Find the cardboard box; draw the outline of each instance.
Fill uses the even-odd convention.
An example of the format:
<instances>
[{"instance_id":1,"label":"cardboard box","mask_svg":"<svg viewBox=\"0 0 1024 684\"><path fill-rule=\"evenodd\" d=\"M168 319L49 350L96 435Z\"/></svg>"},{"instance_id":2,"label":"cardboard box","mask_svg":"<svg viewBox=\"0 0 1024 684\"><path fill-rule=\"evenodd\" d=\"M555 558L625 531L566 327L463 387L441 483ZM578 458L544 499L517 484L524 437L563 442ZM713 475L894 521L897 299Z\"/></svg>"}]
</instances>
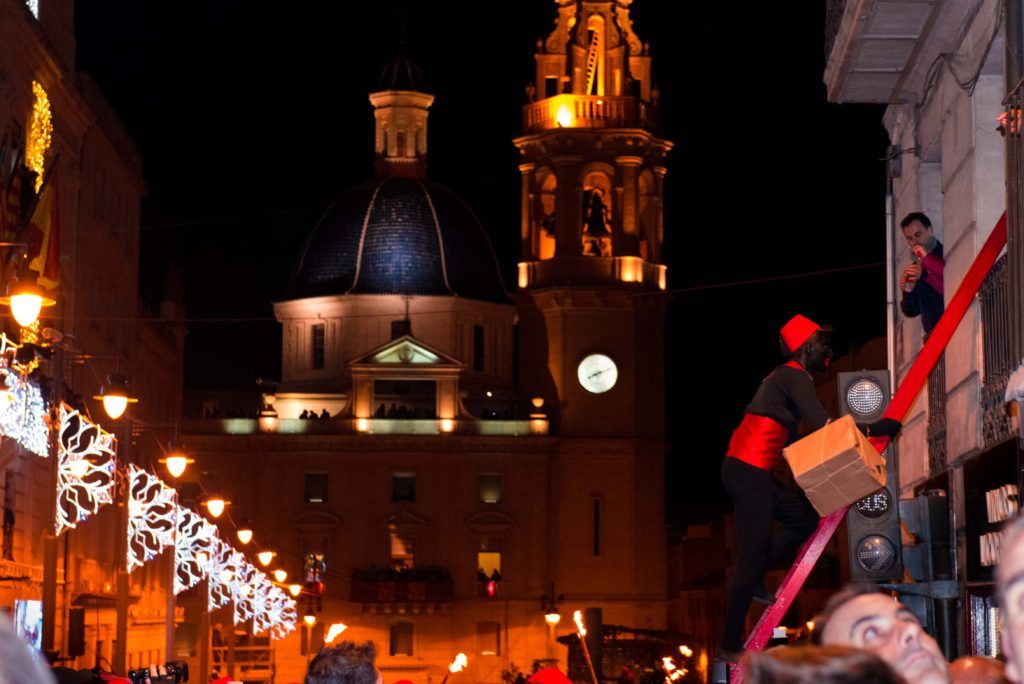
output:
<instances>
[{"instance_id":1,"label":"cardboard box","mask_svg":"<svg viewBox=\"0 0 1024 684\"><path fill-rule=\"evenodd\" d=\"M885 460L858 429L851 416L844 416L792 444L783 451L797 482L819 514L825 516L874 492L884 486L886 481Z\"/></svg>"}]
</instances>

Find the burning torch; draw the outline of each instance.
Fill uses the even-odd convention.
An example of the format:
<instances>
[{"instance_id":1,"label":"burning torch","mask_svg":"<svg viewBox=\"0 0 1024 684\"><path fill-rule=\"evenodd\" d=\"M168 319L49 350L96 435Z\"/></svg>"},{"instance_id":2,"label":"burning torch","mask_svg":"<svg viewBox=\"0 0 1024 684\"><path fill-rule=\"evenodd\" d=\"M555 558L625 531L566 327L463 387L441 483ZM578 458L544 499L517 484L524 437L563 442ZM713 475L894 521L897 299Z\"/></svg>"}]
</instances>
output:
<instances>
[{"instance_id":1,"label":"burning torch","mask_svg":"<svg viewBox=\"0 0 1024 684\"><path fill-rule=\"evenodd\" d=\"M582 615L582 611L576 610L572 616L576 624L578 636L593 684L599 684L598 680L591 657L585 638L587 632Z\"/></svg>"},{"instance_id":2,"label":"burning torch","mask_svg":"<svg viewBox=\"0 0 1024 684\"><path fill-rule=\"evenodd\" d=\"M447 684L450 674L453 673L461 672L468 663L468 659L465 653L458 653L452 663L448 667L448 671L442 680L441 684Z\"/></svg>"}]
</instances>

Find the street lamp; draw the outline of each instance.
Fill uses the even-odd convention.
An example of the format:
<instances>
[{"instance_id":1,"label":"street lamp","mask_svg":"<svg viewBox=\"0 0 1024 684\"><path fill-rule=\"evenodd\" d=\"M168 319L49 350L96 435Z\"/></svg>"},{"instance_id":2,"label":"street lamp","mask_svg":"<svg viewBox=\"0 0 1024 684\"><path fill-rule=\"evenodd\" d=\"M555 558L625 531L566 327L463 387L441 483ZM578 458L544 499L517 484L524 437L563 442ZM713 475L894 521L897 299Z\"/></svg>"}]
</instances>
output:
<instances>
[{"instance_id":1,"label":"street lamp","mask_svg":"<svg viewBox=\"0 0 1024 684\"><path fill-rule=\"evenodd\" d=\"M165 458L159 459L159 463L163 463L172 477L177 478L181 477L189 464L195 463L195 460L188 457L182 444L173 441L168 444L168 447Z\"/></svg>"},{"instance_id":2,"label":"street lamp","mask_svg":"<svg viewBox=\"0 0 1024 684\"><path fill-rule=\"evenodd\" d=\"M287 579L288 574L286 570L279 568L273 571L273 574L277 582L282 583Z\"/></svg>"},{"instance_id":3,"label":"street lamp","mask_svg":"<svg viewBox=\"0 0 1024 684\"><path fill-rule=\"evenodd\" d=\"M43 306L52 306L56 304L56 300L48 296L45 290L37 283L38 272L28 269L20 269L15 275L15 281L8 289L7 295L2 302L9 305L13 316L22 328L30 327L37 320Z\"/></svg>"},{"instance_id":4,"label":"street lamp","mask_svg":"<svg viewBox=\"0 0 1024 684\"><path fill-rule=\"evenodd\" d=\"M268 566L276 555L274 551L269 549L265 549L260 551L257 555L258 560L264 567Z\"/></svg>"},{"instance_id":5,"label":"street lamp","mask_svg":"<svg viewBox=\"0 0 1024 684\"><path fill-rule=\"evenodd\" d=\"M248 520L244 520L238 528L236 532L237 537L240 543L244 545L248 544L252 539L254 534L251 525Z\"/></svg>"},{"instance_id":6,"label":"street lamp","mask_svg":"<svg viewBox=\"0 0 1024 684\"><path fill-rule=\"evenodd\" d=\"M219 518L224 511L227 505L230 505L231 502L226 500L218 494L213 494L202 502L210 514L214 518Z\"/></svg>"},{"instance_id":7,"label":"street lamp","mask_svg":"<svg viewBox=\"0 0 1024 684\"><path fill-rule=\"evenodd\" d=\"M111 419L115 420L123 416L129 403L137 403L138 399L130 396L128 389L128 380L126 376L119 373L108 375L106 384L102 388L99 395L93 397L103 402L104 410Z\"/></svg>"}]
</instances>

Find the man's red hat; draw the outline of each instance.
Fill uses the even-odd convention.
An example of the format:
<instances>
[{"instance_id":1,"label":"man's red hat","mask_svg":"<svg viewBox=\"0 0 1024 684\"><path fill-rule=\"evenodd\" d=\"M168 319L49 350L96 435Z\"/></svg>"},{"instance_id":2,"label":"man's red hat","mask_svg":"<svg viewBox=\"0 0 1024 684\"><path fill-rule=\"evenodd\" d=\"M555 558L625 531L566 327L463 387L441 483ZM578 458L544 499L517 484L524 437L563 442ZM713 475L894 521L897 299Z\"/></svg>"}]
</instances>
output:
<instances>
[{"instance_id":1,"label":"man's red hat","mask_svg":"<svg viewBox=\"0 0 1024 684\"><path fill-rule=\"evenodd\" d=\"M786 347L790 352L794 352L802 345L817 331L822 327L802 315L798 314L791 319L781 328L780 333Z\"/></svg>"}]
</instances>

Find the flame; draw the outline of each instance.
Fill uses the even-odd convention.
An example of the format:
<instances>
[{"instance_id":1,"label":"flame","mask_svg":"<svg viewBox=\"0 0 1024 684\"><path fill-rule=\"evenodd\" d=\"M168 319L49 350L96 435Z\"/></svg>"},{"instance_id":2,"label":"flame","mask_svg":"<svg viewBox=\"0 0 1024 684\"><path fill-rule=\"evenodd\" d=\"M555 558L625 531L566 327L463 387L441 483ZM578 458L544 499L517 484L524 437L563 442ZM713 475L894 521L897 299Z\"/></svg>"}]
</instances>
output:
<instances>
[{"instance_id":1,"label":"flame","mask_svg":"<svg viewBox=\"0 0 1024 684\"><path fill-rule=\"evenodd\" d=\"M325 643L332 643L336 637L347 629L347 625L339 622L331 625L325 637Z\"/></svg>"},{"instance_id":2,"label":"flame","mask_svg":"<svg viewBox=\"0 0 1024 684\"><path fill-rule=\"evenodd\" d=\"M449 666L449 672L455 673L456 672L461 672L468 663L468 659L465 653L458 653L453 661Z\"/></svg>"},{"instance_id":3,"label":"flame","mask_svg":"<svg viewBox=\"0 0 1024 684\"><path fill-rule=\"evenodd\" d=\"M666 674L665 679L665 684L670 684L681 678L687 674L688 670L684 668L678 668L671 657L663 657L662 660L663 664L663 668Z\"/></svg>"},{"instance_id":4,"label":"flame","mask_svg":"<svg viewBox=\"0 0 1024 684\"><path fill-rule=\"evenodd\" d=\"M663 657L662 659L663 663L663 667L667 672L671 672L676 669L676 667L673 661L672 657Z\"/></svg>"},{"instance_id":5,"label":"flame","mask_svg":"<svg viewBox=\"0 0 1024 684\"><path fill-rule=\"evenodd\" d=\"M573 615L574 622L576 623L578 633L580 637L585 637L587 633L583 620L582 613L580 610L576 610Z\"/></svg>"},{"instance_id":6,"label":"flame","mask_svg":"<svg viewBox=\"0 0 1024 684\"><path fill-rule=\"evenodd\" d=\"M680 645L679 650L682 655L688 658L693 656L693 652L692 649L685 645Z\"/></svg>"}]
</instances>

